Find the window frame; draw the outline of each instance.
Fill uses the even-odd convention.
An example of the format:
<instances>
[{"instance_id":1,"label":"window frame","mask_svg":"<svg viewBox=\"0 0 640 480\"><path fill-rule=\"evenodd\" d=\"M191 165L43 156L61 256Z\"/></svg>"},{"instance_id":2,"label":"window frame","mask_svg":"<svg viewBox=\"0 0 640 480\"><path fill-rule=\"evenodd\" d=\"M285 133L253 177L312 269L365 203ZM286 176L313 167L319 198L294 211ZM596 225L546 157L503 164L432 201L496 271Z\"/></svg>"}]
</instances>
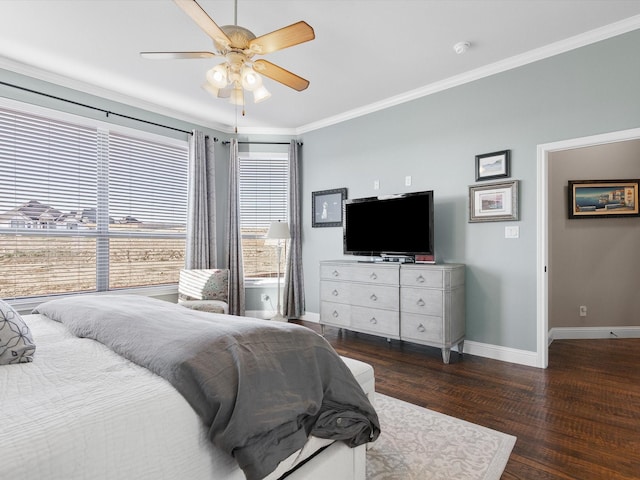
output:
<instances>
[{"instance_id":1,"label":"window frame","mask_svg":"<svg viewBox=\"0 0 640 480\"><path fill-rule=\"evenodd\" d=\"M188 156L189 144L188 139L179 139L175 133L171 137L147 131L107 122L96 119L7 98L0 98L0 108L5 108L29 115L39 116L55 122L63 122L77 125L81 127L95 129L97 133L96 148L103 146L104 134L114 134L139 140L158 143L187 150L185 162L188 162ZM105 278L101 280L96 272L96 290L58 293L28 297L6 297L6 301L20 309L25 310L30 309L49 298L70 295L97 294L132 293L150 296L170 295L177 293L177 282L146 286L137 286L109 289L109 276L106 277L106 289L104 287ZM180 233L126 232L108 231L104 232L98 229L90 231L84 231L72 228L46 228L46 226L36 229L25 228L25 233L32 235L53 235L63 237L94 237L98 243L101 238L154 238L169 239L174 238L186 240L186 226L187 216L185 207L185 231ZM16 233L16 228L0 228L1 233ZM105 258L96 259L96 270L99 269ZM105 157L96 159L98 169ZM107 270L109 267L109 251L106 252ZM188 163L184 163L185 172L188 171ZM99 192L97 202L101 201ZM99 177L100 173L95 174Z\"/></svg>"},{"instance_id":2,"label":"window frame","mask_svg":"<svg viewBox=\"0 0 640 480\"><path fill-rule=\"evenodd\" d=\"M274 151L268 152L262 151L258 152L238 151L238 159L240 163L244 160L251 160L255 161L264 160L278 160L286 162L286 185L284 189L285 210L284 215L280 220L288 222L291 207L289 201L289 186L291 181L289 159L289 151ZM278 279L276 278L277 268L272 269L270 277L260 277L244 276L245 287L249 288L267 285L277 285ZM265 237L260 235L240 233L241 241L245 239L260 239ZM286 258L288 251L288 243L283 247L282 256L282 261L286 266ZM280 281L282 284L284 276L284 269L280 268ZM243 247L243 265L246 265L245 260L245 250ZM242 214L242 200L240 197L240 217ZM240 218L240 231L242 231L242 218ZM275 244L273 247L275 257ZM242 189L239 184L239 191Z\"/></svg>"}]
</instances>

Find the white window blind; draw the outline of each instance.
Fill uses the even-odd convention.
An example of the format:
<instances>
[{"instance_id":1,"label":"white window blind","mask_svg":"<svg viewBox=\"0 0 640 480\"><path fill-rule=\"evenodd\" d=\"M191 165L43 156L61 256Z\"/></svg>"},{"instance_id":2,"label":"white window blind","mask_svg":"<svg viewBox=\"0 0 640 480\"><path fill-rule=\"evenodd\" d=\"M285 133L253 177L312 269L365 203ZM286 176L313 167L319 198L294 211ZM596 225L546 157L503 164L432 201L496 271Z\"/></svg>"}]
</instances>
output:
<instances>
[{"instance_id":1,"label":"white window blind","mask_svg":"<svg viewBox=\"0 0 640 480\"><path fill-rule=\"evenodd\" d=\"M263 153L241 154L239 161L239 176L240 220L243 252L244 274L246 278L254 278L275 277L277 271L275 247L267 243L264 238L272 221L288 221L288 192L289 178L288 155L284 153L275 154ZM283 255L281 269L283 269L285 255Z\"/></svg>"},{"instance_id":2,"label":"white window blind","mask_svg":"<svg viewBox=\"0 0 640 480\"><path fill-rule=\"evenodd\" d=\"M15 298L88 291L100 291L116 288L174 283L183 262L186 201L187 147L124 136L89 126L0 107L0 264L3 273L0 277L0 298Z\"/></svg>"}]
</instances>

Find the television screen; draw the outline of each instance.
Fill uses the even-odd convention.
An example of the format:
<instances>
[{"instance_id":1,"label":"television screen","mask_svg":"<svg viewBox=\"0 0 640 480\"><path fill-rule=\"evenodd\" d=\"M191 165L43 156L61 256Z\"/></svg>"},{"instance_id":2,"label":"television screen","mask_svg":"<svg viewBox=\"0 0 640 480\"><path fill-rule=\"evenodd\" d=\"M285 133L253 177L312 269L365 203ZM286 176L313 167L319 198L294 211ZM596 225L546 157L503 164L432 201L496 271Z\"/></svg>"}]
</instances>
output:
<instances>
[{"instance_id":1,"label":"television screen","mask_svg":"<svg viewBox=\"0 0 640 480\"><path fill-rule=\"evenodd\" d=\"M393 256L434 255L433 191L412 193L347 200L344 204L344 221L343 226L344 254L373 256L388 255Z\"/></svg>"}]
</instances>

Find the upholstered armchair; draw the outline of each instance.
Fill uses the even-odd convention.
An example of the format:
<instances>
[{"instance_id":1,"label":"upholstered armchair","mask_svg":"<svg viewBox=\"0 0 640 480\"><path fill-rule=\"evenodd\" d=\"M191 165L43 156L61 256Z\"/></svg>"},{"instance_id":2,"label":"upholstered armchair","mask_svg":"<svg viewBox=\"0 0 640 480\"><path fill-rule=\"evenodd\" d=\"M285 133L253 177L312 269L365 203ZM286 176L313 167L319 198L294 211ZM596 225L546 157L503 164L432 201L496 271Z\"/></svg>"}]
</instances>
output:
<instances>
[{"instance_id":1,"label":"upholstered armchair","mask_svg":"<svg viewBox=\"0 0 640 480\"><path fill-rule=\"evenodd\" d=\"M196 269L188 270L182 269L180 273L178 289L179 296L178 303L188 308L215 313L223 313L227 314L229 310L228 303L228 285L229 271L226 269Z\"/></svg>"}]
</instances>

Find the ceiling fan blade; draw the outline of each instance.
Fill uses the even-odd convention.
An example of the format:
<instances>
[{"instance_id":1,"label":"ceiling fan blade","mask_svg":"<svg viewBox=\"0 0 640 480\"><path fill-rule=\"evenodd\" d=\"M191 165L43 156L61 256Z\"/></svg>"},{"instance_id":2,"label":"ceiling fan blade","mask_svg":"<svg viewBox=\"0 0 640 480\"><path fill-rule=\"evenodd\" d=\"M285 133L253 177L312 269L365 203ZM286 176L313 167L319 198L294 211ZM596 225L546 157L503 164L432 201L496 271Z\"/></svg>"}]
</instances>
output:
<instances>
[{"instance_id":1,"label":"ceiling fan blade","mask_svg":"<svg viewBox=\"0 0 640 480\"><path fill-rule=\"evenodd\" d=\"M216 42L222 45L227 46L232 42L222 30L209 16L195 0L173 0L186 14L190 16L195 23L210 37Z\"/></svg>"},{"instance_id":2,"label":"ceiling fan blade","mask_svg":"<svg viewBox=\"0 0 640 480\"><path fill-rule=\"evenodd\" d=\"M195 52L140 52L140 54L143 58L157 60L185 59L195 59L208 58L212 57L217 56L215 53L203 51Z\"/></svg>"},{"instance_id":3,"label":"ceiling fan blade","mask_svg":"<svg viewBox=\"0 0 640 480\"><path fill-rule=\"evenodd\" d=\"M264 59L260 59L255 61L253 66L255 71L267 77L293 89L299 91L305 90L309 85L309 81L295 74Z\"/></svg>"},{"instance_id":4,"label":"ceiling fan blade","mask_svg":"<svg viewBox=\"0 0 640 480\"><path fill-rule=\"evenodd\" d=\"M313 40L315 36L313 28L304 21L301 21L296 23L253 39L249 43L251 50L259 54L266 54L302 43Z\"/></svg>"}]
</instances>

